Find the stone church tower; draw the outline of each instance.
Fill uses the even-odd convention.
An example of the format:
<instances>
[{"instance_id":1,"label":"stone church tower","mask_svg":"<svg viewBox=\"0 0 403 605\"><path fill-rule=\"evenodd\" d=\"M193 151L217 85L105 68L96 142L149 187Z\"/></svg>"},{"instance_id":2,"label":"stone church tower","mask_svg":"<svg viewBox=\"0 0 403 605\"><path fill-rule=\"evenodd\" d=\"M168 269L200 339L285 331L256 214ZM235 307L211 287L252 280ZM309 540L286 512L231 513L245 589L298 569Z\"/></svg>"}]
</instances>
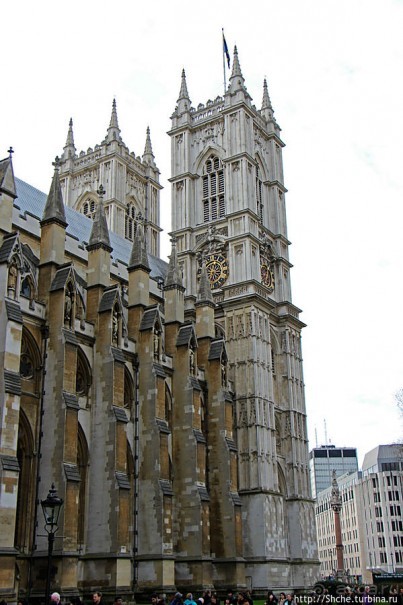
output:
<instances>
[{"instance_id":1,"label":"stone church tower","mask_svg":"<svg viewBox=\"0 0 403 605\"><path fill-rule=\"evenodd\" d=\"M120 593L127 602L145 602L153 591L172 593L253 589L257 597L268 590L307 589L318 577L315 524L308 473L308 452L300 338L302 323L291 298L280 131L275 120L265 81L262 108L257 110L247 92L236 49L231 77L225 96L192 108L183 72L178 102L172 117L172 246L169 263L159 258L159 172L153 155L149 129L142 158L130 153L120 137L115 101L106 138L96 148L76 154L71 121L62 157L56 159L48 196L13 175L12 152L0 163L0 593L9 603L25 597L32 603L42 603L48 569L52 588L66 601L75 595L89 600L92 591L102 590L106 604ZM63 502L50 568L41 504L53 482Z\"/></svg>"},{"instance_id":2,"label":"stone church tower","mask_svg":"<svg viewBox=\"0 0 403 605\"><path fill-rule=\"evenodd\" d=\"M254 587L306 584L312 576L312 564L317 555L314 527L314 510L309 479L307 428L302 367L300 310L291 302L290 271L282 158L282 142L265 81L261 109L256 109L247 90L235 47L232 71L226 95L192 108L184 71L176 108L172 116L171 140L172 158L172 231L177 240L178 258L186 286L185 305L187 317L194 318L193 304L201 276L201 265L205 264L213 294L216 334L224 338L228 357L228 377L235 395L235 435L238 451L239 493L242 505L243 543L246 571Z\"/></svg>"},{"instance_id":3,"label":"stone church tower","mask_svg":"<svg viewBox=\"0 0 403 605\"><path fill-rule=\"evenodd\" d=\"M109 229L131 241L134 239L138 217L142 218L146 221L147 245L149 252L155 256L160 254L160 197L159 171L154 160L149 127L147 131L143 157L137 156L127 148L122 139L118 121L116 102L114 99L110 121L105 139L99 144L77 154L74 142L73 123L70 119L68 132L60 163L60 183L65 204L91 218L94 217L98 202L97 189L101 183L105 189L104 200L105 213Z\"/></svg>"}]
</instances>

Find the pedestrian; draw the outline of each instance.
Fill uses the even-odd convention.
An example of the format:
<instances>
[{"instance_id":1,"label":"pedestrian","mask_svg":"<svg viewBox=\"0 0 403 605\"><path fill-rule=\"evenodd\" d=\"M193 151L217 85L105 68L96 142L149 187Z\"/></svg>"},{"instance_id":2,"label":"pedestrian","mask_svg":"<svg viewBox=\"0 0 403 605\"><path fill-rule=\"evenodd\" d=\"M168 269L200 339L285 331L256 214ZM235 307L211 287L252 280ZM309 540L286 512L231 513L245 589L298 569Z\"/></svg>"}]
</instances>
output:
<instances>
[{"instance_id":1,"label":"pedestrian","mask_svg":"<svg viewBox=\"0 0 403 605\"><path fill-rule=\"evenodd\" d=\"M59 593L57 592L53 592L50 597L51 605L60 605L61 603L61 598Z\"/></svg>"},{"instance_id":2,"label":"pedestrian","mask_svg":"<svg viewBox=\"0 0 403 605\"><path fill-rule=\"evenodd\" d=\"M232 589L229 589L227 592L227 596L228 602L232 605L236 603L237 599Z\"/></svg>"},{"instance_id":3,"label":"pedestrian","mask_svg":"<svg viewBox=\"0 0 403 605\"><path fill-rule=\"evenodd\" d=\"M366 585L368 586L365 586L364 591L362 597L362 601L363 605L367 605L374 602L374 597L372 596L370 586Z\"/></svg>"},{"instance_id":4,"label":"pedestrian","mask_svg":"<svg viewBox=\"0 0 403 605\"><path fill-rule=\"evenodd\" d=\"M278 601L277 597L274 594L272 590L269 590L267 596L267 605L277 605Z\"/></svg>"},{"instance_id":5,"label":"pedestrian","mask_svg":"<svg viewBox=\"0 0 403 605\"><path fill-rule=\"evenodd\" d=\"M284 600L284 605L295 605L294 596L292 593L287 593L285 601Z\"/></svg>"},{"instance_id":6,"label":"pedestrian","mask_svg":"<svg viewBox=\"0 0 403 605\"><path fill-rule=\"evenodd\" d=\"M279 596L279 602L278 600L279 605L284 605L284 603L286 599L286 594L283 592L281 592Z\"/></svg>"},{"instance_id":7,"label":"pedestrian","mask_svg":"<svg viewBox=\"0 0 403 605\"><path fill-rule=\"evenodd\" d=\"M220 600L216 592L213 592L211 596L211 605L220 605Z\"/></svg>"},{"instance_id":8,"label":"pedestrian","mask_svg":"<svg viewBox=\"0 0 403 605\"><path fill-rule=\"evenodd\" d=\"M98 591L95 591L92 596L92 600L94 605L103 605L102 597L102 593Z\"/></svg>"},{"instance_id":9,"label":"pedestrian","mask_svg":"<svg viewBox=\"0 0 403 605\"><path fill-rule=\"evenodd\" d=\"M205 591L204 589L202 596L204 600L204 605L210 605L211 601L212 593L210 589L206 589Z\"/></svg>"},{"instance_id":10,"label":"pedestrian","mask_svg":"<svg viewBox=\"0 0 403 605\"><path fill-rule=\"evenodd\" d=\"M183 605L183 594L179 592L176 592L170 602L170 605Z\"/></svg>"},{"instance_id":11,"label":"pedestrian","mask_svg":"<svg viewBox=\"0 0 403 605\"><path fill-rule=\"evenodd\" d=\"M193 598L193 594L189 592L189 593L186 594L186 598L184 602L184 605L197 605Z\"/></svg>"}]
</instances>

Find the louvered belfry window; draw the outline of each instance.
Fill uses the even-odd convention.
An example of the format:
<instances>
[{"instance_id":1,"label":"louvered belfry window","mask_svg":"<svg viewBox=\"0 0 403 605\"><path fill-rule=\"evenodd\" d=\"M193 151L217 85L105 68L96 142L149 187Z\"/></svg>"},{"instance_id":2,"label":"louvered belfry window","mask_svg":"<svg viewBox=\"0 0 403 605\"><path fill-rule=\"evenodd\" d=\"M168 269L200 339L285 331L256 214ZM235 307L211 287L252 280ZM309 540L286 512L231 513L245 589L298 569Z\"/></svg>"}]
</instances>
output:
<instances>
[{"instance_id":1,"label":"louvered belfry window","mask_svg":"<svg viewBox=\"0 0 403 605\"><path fill-rule=\"evenodd\" d=\"M223 167L220 159L216 155L211 155L204 166L202 181L203 207L203 222L209 222L224 217L225 213L225 184Z\"/></svg>"},{"instance_id":2,"label":"louvered belfry window","mask_svg":"<svg viewBox=\"0 0 403 605\"><path fill-rule=\"evenodd\" d=\"M89 198L87 198L81 206L80 212L89 218L94 219L96 210L97 204L93 199Z\"/></svg>"}]
</instances>

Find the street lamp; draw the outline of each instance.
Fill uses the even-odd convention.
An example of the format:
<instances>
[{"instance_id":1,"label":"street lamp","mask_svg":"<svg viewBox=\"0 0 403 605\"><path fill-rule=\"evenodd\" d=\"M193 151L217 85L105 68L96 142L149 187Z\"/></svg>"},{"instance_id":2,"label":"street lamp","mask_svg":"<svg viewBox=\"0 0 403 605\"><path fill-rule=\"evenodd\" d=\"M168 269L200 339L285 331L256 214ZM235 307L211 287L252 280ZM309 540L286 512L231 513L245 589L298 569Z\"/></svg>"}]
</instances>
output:
<instances>
[{"instance_id":1,"label":"street lamp","mask_svg":"<svg viewBox=\"0 0 403 605\"><path fill-rule=\"evenodd\" d=\"M48 556L47 573L45 597L45 605L49 605L51 572L51 566L53 547L56 533L58 529L58 521L62 505L63 505L63 500L57 496L57 492L53 482L46 499L42 500L41 504L45 521L45 529L48 534Z\"/></svg>"}]
</instances>

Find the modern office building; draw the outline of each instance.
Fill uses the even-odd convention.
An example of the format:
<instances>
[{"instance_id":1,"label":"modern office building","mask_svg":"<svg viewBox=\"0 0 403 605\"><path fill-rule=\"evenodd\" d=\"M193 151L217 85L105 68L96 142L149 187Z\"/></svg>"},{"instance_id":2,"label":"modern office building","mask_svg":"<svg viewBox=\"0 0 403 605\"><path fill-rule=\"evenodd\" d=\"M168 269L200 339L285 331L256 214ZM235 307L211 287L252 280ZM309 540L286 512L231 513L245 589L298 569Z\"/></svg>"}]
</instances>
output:
<instances>
[{"instance_id":1,"label":"modern office building","mask_svg":"<svg viewBox=\"0 0 403 605\"><path fill-rule=\"evenodd\" d=\"M345 573L351 581L372 582L372 573L403 573L403 567L403 454L401 445L379 445L365 455L362 470L342 475L337 481L340 492L342 504L340 513ZM319 555L322 577L334 576L336 570L336 543L334 521L334 513L331 507L332 488L330 487L318 493L315 510Z\"/></svg>"},{"instance_id":2,"label":"modern office building","mask_svg":"<svg viewBox=\"0 0 403 605\"><path fill-rule=\"evenodd\" d=\"M357 451L355 448L337 447L333 445L323 445L311 450L309 459L312 494L315 499L320 492L331 486L332 482L333 471L336 471L336 478L346 473L354 472L358 470L358 464Z\"/></svg>"}]
</instances>

